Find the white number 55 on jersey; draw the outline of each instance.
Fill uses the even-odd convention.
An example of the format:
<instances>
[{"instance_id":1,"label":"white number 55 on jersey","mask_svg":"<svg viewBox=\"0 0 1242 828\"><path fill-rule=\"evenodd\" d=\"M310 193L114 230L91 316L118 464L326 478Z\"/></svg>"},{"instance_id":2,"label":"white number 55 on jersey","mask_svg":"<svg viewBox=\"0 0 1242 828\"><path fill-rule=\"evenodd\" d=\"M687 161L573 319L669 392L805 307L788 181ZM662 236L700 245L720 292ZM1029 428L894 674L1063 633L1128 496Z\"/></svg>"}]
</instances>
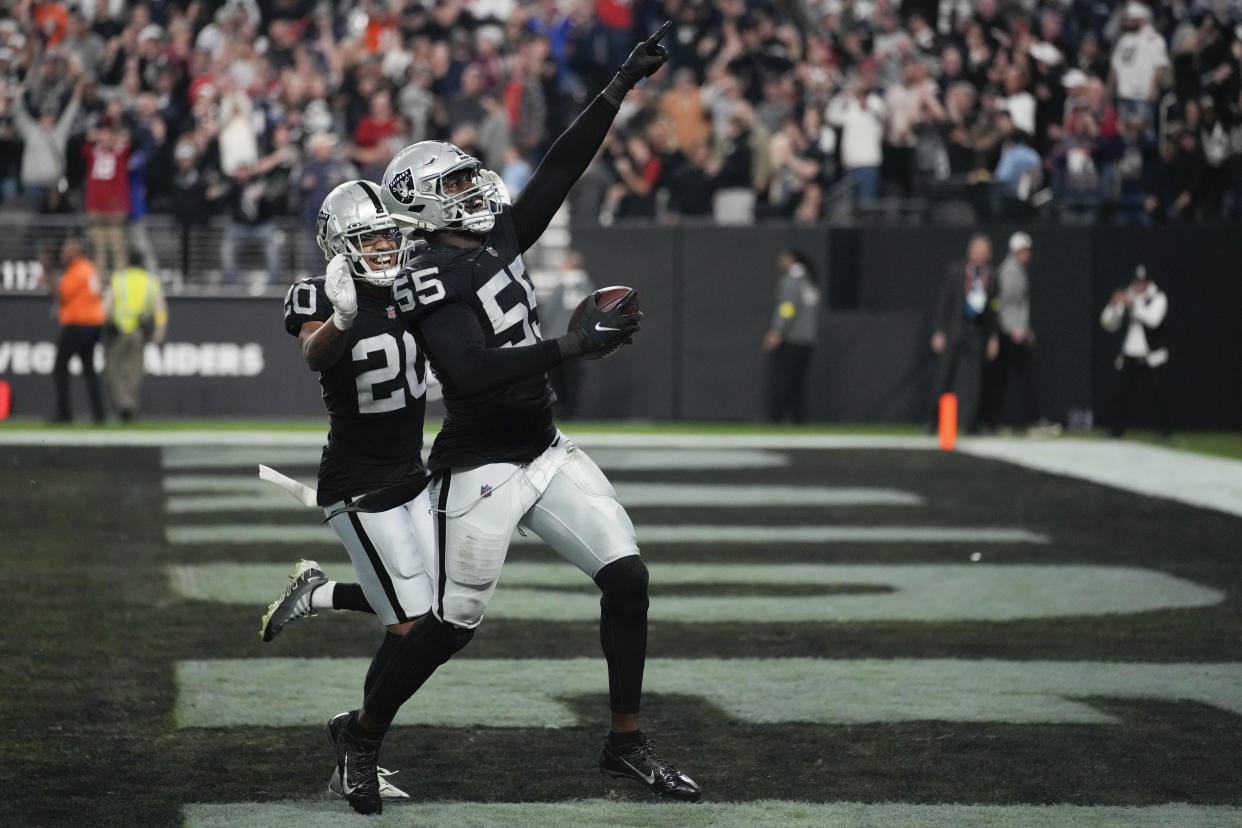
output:
<instances>
[{"instance_id":1,"label":"white number 55 on jersey","mask_svg":"<svg viewBox=\"0 0 1242 828\"><path fill-rule=\"evenodd\" d=\"M444 298L446 294L441 280L432 277L439 271L437 267L402 274L393 284L393 294L398 307L404 312L412 312L420 302L426 306Z\"/></svg>"}]
</instances>

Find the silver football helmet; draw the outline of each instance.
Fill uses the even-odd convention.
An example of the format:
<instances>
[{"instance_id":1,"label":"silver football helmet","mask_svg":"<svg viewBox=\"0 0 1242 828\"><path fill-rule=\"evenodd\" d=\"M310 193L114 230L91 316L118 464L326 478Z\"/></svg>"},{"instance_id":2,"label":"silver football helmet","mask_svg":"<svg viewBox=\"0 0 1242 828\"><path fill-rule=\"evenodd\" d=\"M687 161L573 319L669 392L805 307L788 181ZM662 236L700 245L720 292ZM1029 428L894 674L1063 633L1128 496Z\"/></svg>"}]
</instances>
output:
<instances>
[{"instance_id":1,"label":"silver football helmet","mask_svg":"<svg viewBox=\"0 0 1242 828\"><path fill-rule=\"evenodd\" d=\"M422 141L402 149L392 160L383 174L380 190L384 206L404 232L416 231L461 230L481 235L490 231L504 204L509 203L508 194L499 176L492 171L483 169L480 161L453 144L440 141ZM445 190L445 178L462 170L469 171L470 186L450 193Z\"/></svg>"},{"instance_id":2,"label":"silver football helmet","mask_svg":"<svg viewBox=\"0 0 1242 828\"><path fill-rule=\"evenodd\" d=\"M340 253L345 255L355 278L379 286L390 286L402 266L405 241L397 225L382 204L378 187L372 181L352 180L338 185L325 198L318 213L316 241L329 260ZM392 241L388 248L365 253L364 246L373 246L383 237Z\"/></svg>"}]
</instances>

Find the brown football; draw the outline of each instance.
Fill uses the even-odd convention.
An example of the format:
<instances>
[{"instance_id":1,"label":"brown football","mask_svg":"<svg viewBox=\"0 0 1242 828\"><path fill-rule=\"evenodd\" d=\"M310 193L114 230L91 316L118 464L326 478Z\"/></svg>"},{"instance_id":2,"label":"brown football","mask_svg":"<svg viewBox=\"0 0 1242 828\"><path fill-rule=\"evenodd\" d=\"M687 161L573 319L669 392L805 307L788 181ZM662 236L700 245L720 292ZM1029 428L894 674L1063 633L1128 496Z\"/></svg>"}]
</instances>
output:
<instances>
[{"instance_id":1,"label":"brown football","mask_svg":"<svg viewBox=\"0 0 1242 828\"><path fill-rule=\"evenodd\" d=\"M594 302L597 308L601 310L612 310L632 289L626 286L609 286L597 290L583 299L575 309L571 317L568 328L572 330L578 323L588 306L587 302ZM638 312L640 308L638 295L635 291L627 304L623 308L623 315L628 316ZM605 351L587 355L587 359L598 359L608 357L625 344L618 342L615 346Z\"/></svg>"}]
</instances>

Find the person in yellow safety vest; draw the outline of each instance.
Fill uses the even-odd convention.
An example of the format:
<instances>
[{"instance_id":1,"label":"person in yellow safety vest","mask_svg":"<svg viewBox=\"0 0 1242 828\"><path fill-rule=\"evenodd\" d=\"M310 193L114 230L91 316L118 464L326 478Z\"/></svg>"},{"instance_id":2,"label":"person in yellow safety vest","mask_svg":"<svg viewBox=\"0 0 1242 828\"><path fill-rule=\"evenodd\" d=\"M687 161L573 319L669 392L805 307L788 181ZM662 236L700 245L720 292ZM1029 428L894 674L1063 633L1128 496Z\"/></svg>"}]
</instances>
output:
<instances>
[{"instance_id":1,"label":"person in yellow safety vest","mask_svg":"<svg viewBox=\"0 0 1242 828\"><path fill-rule=\"evenodd\" d=\"M157 343L163 342L168 316L166 303L159 280L141 266L143 260L140 251L131 251L129 267L114 271L109 284L105 289L104 304L108 317L109 335L105 350L105 377L112 402L122 422L132 422L137 416L140 390L144 375L144 345L149 341Z\"/></svg>"}]
</instances>

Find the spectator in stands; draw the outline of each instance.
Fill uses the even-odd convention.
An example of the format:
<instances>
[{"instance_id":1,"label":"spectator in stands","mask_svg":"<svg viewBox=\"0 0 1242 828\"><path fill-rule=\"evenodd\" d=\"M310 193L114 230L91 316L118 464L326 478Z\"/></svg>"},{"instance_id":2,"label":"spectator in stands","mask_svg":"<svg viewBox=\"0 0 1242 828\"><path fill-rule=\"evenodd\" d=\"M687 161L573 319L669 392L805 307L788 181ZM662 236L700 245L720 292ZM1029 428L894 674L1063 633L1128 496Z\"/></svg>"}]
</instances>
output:
<instances>
[{"instance_id":1,"label":"spectator in stands","mask_svg":"<svg viewBox=\"0 0 1242 828\"><path fill-rule=\"evenodd\" d=\"M1155 102L1161 87L1160 72L1170 65L1165 40L1151 25L1151 9L1143 3L1132 0L1125 5L1123 24L1125 32L1118 40L1113 50L1109 83L1118 98L1118 108L1121 116L1141 115L1150 126L1155 123Z\"/></svg>"},{"instance_id":2,"label":"spectator in stands","mask_svg":"<svg viewBox=\"0 0 1242 828\"><path fill-rule=\"evenodd\" d=\"M196 230L204 226L210 214L207 199L208 182L200 167L199 153L191 137L185 137L178 142L174 154L175 168L170 194L172 213L179 229L180 273L182 279L188 281L193 275L191 268L193 244L192 237Z\"/></svg>"},{"instance_id":3,"label":"spectator in stands","mask_svg":"<svg viewBox=\"0 0 1242 828\"><path fill-rule=\"evenodd\" d=\"M1207 219L1217 219L1222 217L1225 195L1228 184L1228 173L1227 166L1231 152L1229 133L1218 117L1214 99L1206 94L1199 105L1201 113L1198 118L1198 137L1205 164L1205 169L1200 192L1200 214ZM1189 100L1186 104L1187 111L1194 102ZM1189 117L1186 124L1189 129Z\"/></svg>"},{"instance_id":4,"label":"spectator in stands","mask_svg":"<svg viewBox=\"0 0 1242 828\"><path fill-rule=\"evenodd\" d=\"M1030 147L1030 140L1028 135L1015 127L1008 113L1004 113L1000 121L1003 138L1001 155L994 174L996 181L1002 185L1006 194L1021 201L1026 201L1038 188L1041 183L1042 160L1037 152Z\"/></svg>"},{"instance_id":5,"label":"spectator in stands","mask_svg":"<svg viewBox=\"0 0 1242 828\"><path fill-rule=\"evenodd\" d=\"M818 150L804 133L800 124L790 115L781 126L781 130L770 138L769 151L772 174L766 195L765 215L792 218L799 223L812 224L819 218L823 195L819 179L824 165Z\"/></svg>"},{"instance_id":6,"label":"spectator in stands","mask_svg":"<svg viewBox=\"0 0 1242 828\"><path fill-rule=\"evenodd\" d=\"M90 131L83 152L87 162L87 172L85 206L87 221L87 232L95 252L95 266L102 278L108 278L114 269L124 266L129 257L126 226L130 210L129 162L131 155L129 132L119 120L106 119L95 129Z\"/></svg>"},{"instance_id":7,"label":"spectator in stands","mask_svg":"<svg viewBox=\"0 0 1242 828\"><path fill-rule=\"evenodd\" d=\"M226 208L229 220L224 233L220 254L224 285L240 285L237 251L241 244L256 244L262 247L265 265L265 282L251 285L251 294L261 294L268 284L278 284L279 242L271 224L273 205L267 196L267 183L264 175L247 164L241 164L235 169L233 177L225 179L209 191L209 199L222 201Z\"/></svg>"},{"instance_id":8,"label":"spectator in stands","mask_svg":"<svg viewBox=\"0 0 1242 828\"><path fill-rule=\"evenodd\" d=\"M52 422L69 424L73 419L69 379L69 362L75 356L79 359L94 423L103 424L106 418L103 399L95 366L95 352L106 316L102 302L101 281L92 262L85 256L81 241L73 236L63 242L60 251L60 263L65 269L60 277L49 282L49 290L56 301L60 332L53 372L56 395L56 409ZM50 262L44 268L45 275L54 272Z\"/></svg>"},{"instance_id":9,"label":"spectator in stands","mask_svg":"<svg viewBox=\"0 0 1242 828\"><path fill-rule=\"evenodd\" d=\"M753 131L748 107L742 105L730 116L729 127L720 150L720 164L714 175L713 217L719 224L750 224L754 221L756 196L754 186L754 153L751 141Z\"/></svg>"},{"instance_id":10,"label":"spectator in stands","mask_svg":"<svg viewBox=\"0 0 1242 828\"><path fill-rule=\"evenodd\" d=\"M705 143L690 147L686 154L686 163L680 166L674 174L669 186L670 196L669 210L674 217L697 218L707 218L712 216L714 196L717 188L717 174L721 166Z\"/></svg>"},{"instance_id":11,"label":"spectator in stands","mask_svg":"<svg viewBox=\"0 0 1242 828\"><path fill-rule=\"evenodd\" d=\"M914 195L916 176L916 150L920 129L933 126L944 120L945 112L937 97L937 85L930 79L925 64L914 58L906 58L902 63L902 81L889 86L885 96L884 109L886 116L885 142L883 148L883 155L889 179L899 194L908 197Z\"/></svg>"},{"instance_id":12,"label":"spectator in stands","mask_svg":"<svg viewBox=\"0 0 1242 828\"><path fill-rule=\"evenodd\" d=\"M358 166L360 177L369 180L379 180L385 167L397 148L395 144L404 142L401 122L394 112L390 93L385 89L380 89L372 95L367 115L359 122L353 134L353 140L347 152L348 157Z\"/></svg>"},{"instance_id":13,"label":"spectator in stands","mask_svg":"<svg viewBox=\"0 0 1242 828\"><path fill-rule=\"evenodd\" d=\"M948 392L956 393L958 404L958 422L969 432L978 432L984 364L995 359L999 351L998 330L993 302L997 289L992 269L991 243L985 235L974 235L969 242L966 259L950 265L934 310L933 329L930 346L935 358L933 377L930 427L933 432L938 415L938 402L941 395Z\"/></svg>"},{"instance_id":14,"label":"spectator in stands","mask_svg":"<svg viewBox=\"0 0 1242 828\"><path fill-rule=\"evenodd\" d=\"M1118 187L1118 208L1114 218L1121 223L1149 223L1152 217L1147 206L1150 197L1153 201L1161 162L1158 144L1151 137L1142 116L1136 115L1122 121L1119 135L1116 167Z\"/></svg>"},{"instance_id":15,"label":"spectator in stands","mask_svg":"<svg viewBox=\"0 0 1242 828\"><path fill-rule=\"evenodd\" d=\"M1194 131L1179 127L1166 144L1165 157L1153 205L1161 217L1174 222L1190 221L1197 217L1207 165L1197 135Z\"/></svg>"},{"instance_id":16,"label":"spectator in stands","mask_svg":"<svg viewBox=\"0 0 1242 828\"><path fill-rule=\"evenodd\" d=\"M875 200L879 193L879 179L882 160L882 143L886 114L884 101L869 88L864 78L855 78L844 91L835 96L827 107L826 120L841 130L840 161L844 178L853 182L860 203L867 204Z\"/></svg>"},{"instance_id":17,"label":"spectator in stands","mask_svg":"<svg viewBox=\"0 0 1242 828\"><path fill-rule=\"evenodd\" d=\"M660 100L660 110L668 119L673 138L677 145L684 149L709 143L711 136L711 128L700 87L695 81L693 70L688 68L681 68L674 73L672 87L663 94Z\"/></svg>"},{"instance_id":18,"label":"spectator in stands","mask_svg":"<svg viewBox=\"0 0 1242 828\"><path fill-rule=\"evenodd\" d=\"M307 142L309 152L294 172L293 178L297 183L297 212L300 227L316 227L318 211L328 193L341 182L357 178L356 167L339 155L337 138L331 132L321 131L310 136ZM318 246L313 233L307 233L302 236L302 256L299 266L309 274L316 275L323 265L323 253Z\"/></svg>"},{"instance_id":19,"label":"spectator in stands","mask_svg":"<svg viewBox=\"0 0 1242 828\"><path fill-rule=\"evenodd\" d=\"M510 144L504 151L504 163L501 169L500 175L511 197L516 198L528 181L533 173L533 168L516 145Z\"/></svg>"},{"instance_id":20,"label":"spectator in stands","mask_svg":"<svg viewBox=\"0 0 1242 828\"><path fill-rule=\"evenodd\" d=\"M13 122L17 135L25 145L21 154L20 179L26 205L40 211L47 207L49 191L61 186L66 173L66 156L71 128L79 111L81 83L79 83L67 106L58 114L53 110L40 111L36 118L28 109L24 99L24 88L20 85L10 88L9 104L13 111Z\"/></svg>"}]
</instances>

